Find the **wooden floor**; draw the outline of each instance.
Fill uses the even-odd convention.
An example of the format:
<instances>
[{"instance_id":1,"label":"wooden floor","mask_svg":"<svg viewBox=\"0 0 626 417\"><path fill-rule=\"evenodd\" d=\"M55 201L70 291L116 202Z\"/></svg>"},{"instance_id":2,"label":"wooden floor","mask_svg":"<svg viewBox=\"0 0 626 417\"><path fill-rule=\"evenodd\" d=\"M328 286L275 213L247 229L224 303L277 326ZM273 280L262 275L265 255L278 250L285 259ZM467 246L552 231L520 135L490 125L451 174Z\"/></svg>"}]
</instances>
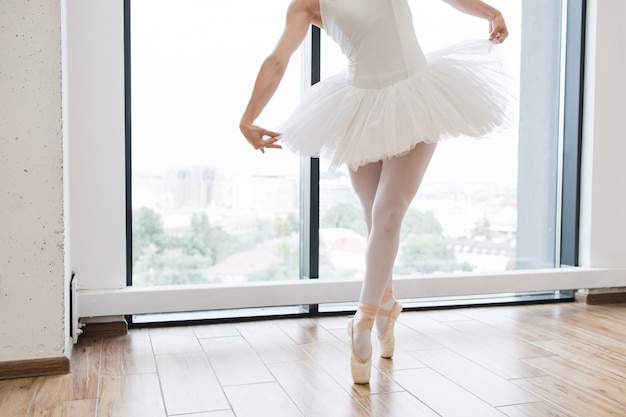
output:
<instances>
[{"instance_id":1,"label":"wooden floor","mask_svg":"<svg viewBox=\"0 0 626 417\"><path fill-rule=\"evenodd\" d=\"M589 306L582 303L559 304L413 312L402 313L397 326L397 351L393 360L374 360L371 385L355 386L351 382L348 364L349 355L344 317L284 320L234 324L134 330L126 337L81 340L74 350L71 375L0 381L0 415L4 417L172 417L230 417L365 416L388 417L444 416L459 417L626 416L626 305Z\"/></svg>"}]
</instances>

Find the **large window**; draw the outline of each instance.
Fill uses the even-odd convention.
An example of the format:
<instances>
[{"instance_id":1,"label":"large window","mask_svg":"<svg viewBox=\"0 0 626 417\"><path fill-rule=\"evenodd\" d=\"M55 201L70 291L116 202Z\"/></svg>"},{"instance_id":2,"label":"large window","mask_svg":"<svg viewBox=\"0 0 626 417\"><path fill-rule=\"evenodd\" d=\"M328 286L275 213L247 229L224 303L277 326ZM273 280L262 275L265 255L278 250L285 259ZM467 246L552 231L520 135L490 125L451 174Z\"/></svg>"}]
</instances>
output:
<instances>
[{"instance_id":1,"label":"large window","mask_svg":"<svg viewBox=\"0 0 626 417\"><path fill-rule=\"evenodd\" d=\"M394 272L397 276L406 275L463 272L490 273L518 269L556 267L559 261L556 239L560 219L557 212L560 147L561 81L562 75L561 54L563 27L561 1L534 9L519 2L501 2L497 4L506 18L511 36L497 50L511 79L511 88L516 100L513 104L516 121L505 130L479 140L461 138L445 141L439 145L422 186L407 214L401 237L401 246ZM322 166L320 196L320 278L352 277L359 279L363 276L366 230L361 218L359 203L351 188L346 168L327 176ZM443 2L413 2L414 25L425 53L470 38L484 38L489 28L484 21L460 13ZM330 38L322 37L322 77L341 70L346 61Z\"/></svg>"},{"instance_id":2,"label":"large window","mask_svg":"<svg viewBox=\"0 0 626 417\"><path fill-rule=\"evenodd\" d=\"M325 281L363 278L366 227L345 167L329 173L324 161L301 159L285 151L254 152L238 131L238 123L250 93L257 70L281 32L288 0L268 2L245 0L126 0L131 5L130 43L132 114L131 158L132 198L132 285L227 284L318 278ZM560 267L561 261L562 204L564 101L565 2L557 1L537 7L534 2L493 1L504 12L511 35L505 44L497 48L511 80L516 121L505 130L484 139L457 138L440 144L421 188L406 217L395 274L400 277L451 274L503 273L512 270ZM285 119L311 81L342 70L346 60L326 35L313 31L300 54L295 54L280 89L259 124L274 129ZM484 38L488 32L487 22L459 13L442 1L410 1L418 36L425 53L468 38Z\"/></svg>"},{"instance_id":3,"label":"large window","mask_svg":"<svg viewBox=\"0 0 626 417\"><path fill-rule=\"evenodd\" d=\"M238 124L251 90L258 67L281 32L283 16L288 0L267 2L220 0L131 0L132 122L132 283L137 286L222 283L298 279L299 272L300 176L299 160L285 152L254 152L239 133ZM292 62L277 96L258 123L272 127L279 123L287 110L298 102L301 83L301 65L297 58Z\"/></svg>"}]
</instances>

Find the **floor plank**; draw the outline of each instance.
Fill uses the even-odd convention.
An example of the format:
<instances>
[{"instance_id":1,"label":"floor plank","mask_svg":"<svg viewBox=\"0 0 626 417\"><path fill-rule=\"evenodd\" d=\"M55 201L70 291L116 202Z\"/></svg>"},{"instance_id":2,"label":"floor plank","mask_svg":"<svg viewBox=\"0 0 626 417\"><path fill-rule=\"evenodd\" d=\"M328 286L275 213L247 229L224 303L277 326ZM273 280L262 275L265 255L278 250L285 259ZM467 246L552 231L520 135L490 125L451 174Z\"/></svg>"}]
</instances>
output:
<instances>
[{"instance_id":1,"label":"floor plank","mask_svg":"<svg viewBox=\"0 0 626 417\"><path fill-rule=\"evenodd\" d=\"M503 417L505 415L499 411L453 382L430 369L425 368L414 370L399 371L394 374L395 380L409 392L442 417Z\"/></svg>"},{"instance_id":2,"label":"floor plank","mask_svg":"<svg viewBox=\"0 0 626 417\"><path fill-rule=\"evenodd\" d=\"M236 417L234 413L230 410L224 410L222 411L218 411L203 413L195 413L193 414L179 415L175 417Z\"/></svg>"},{"instance_id":3,"label":"floor plank","mask_svg":"<svg viewBox=\"0 0 626 417\"><path fill-rule=\"evenodd\" d=\"M195 334L198 339L211 338L222 337L237 336L241 336L241 335L234 324L212 324L208 325L201 325L193 326L192 328Z\"/></svg>"},{"instance_id":4,"label":"floor plank","mask_svg":"<svg viewBox=\"0 0 626 417\"><path fill-rule=\"evenodd\" d=\"M226 337L206 339L201 339L201 344L209 359L213 369L222 386L226 386L257 383L264 382L273 382L274 378L263 362L242 336L235 336L233 337Z\"/></svg>"},{"instance_id":5,"label":"floor plank","mask_svg":"<svg viewBox=\"0 0 626 417\"><path fill-rule=\"evenodd\" d=\"M593 368L589 368L580 364L564 358L558 357L552 357L550 358L536 358L526 359L525 361L533 365L589 392L594 393L608 400L612 400L626 408L626 379L622 378L615 378L598 372Z\"/></svg>"},{"instance_id":6,"label":"floor plank","mask_svg":"<svg viewBox=\"0 0 626 417\"><path fill-rule=\"evenodd\" d=\"M404 351L397 349L396 350L392 358L388 360L380 358L380 349L376 348L373 354L375 366L381 371L392 375L394 371L401 370L423 368L426 366L414 357L411 352Z\"/></svg>"},{"instance_id":7,"label":"floor plank","mask_svg":"<svg viewBox=\"0 0 626 417\"><path fill-rule=\"evenodd\" d=\"M568 359L610 376L626 379L626 356L616 352L609 346L603 344L602 341L581 341L570 339L565 340L551 340L536 342L541 347L552 352L562 358Z\"/></svg>"},{"instance_id":8,"label":"floor plank","mask_svg":"<svg viewBox=\"0 0 626 417\"><path fill-rule=\"evenodd\" d=\"M102 375L115 376L139 373L152 373L156 372L156 368L150 335L148 330L138 330L129 332L127 336L114 337L107 339L107 343L103 345Z\"/></svg>"},{"instance_id":9,"label":"floor plank","mask_svg":"<svg viewBox=\"0 0 626 417\"><path fill-rule=\"evenodd\" d=\"M419 351L412 354L428 367L476 396L494 407L540 401L537 397L475 363L448 349L440 349L436 350Z\"/></svg>"},{"instance_id":10,"label":"floor plank","mask_svg":"<svg viewBox=\"0 0 626 417\"><path fill-rule=\"evenodd\" d=\"M149 330L150 337L153 349L155 355L198 352L202 352L202 349L198 340L194 332L194 329L190 327L175 327L173 328L155 328Z\"/></svg>"},{"instance_id":11,"label":"floor plank","mask_svg":"<svg viewBox=\"0 0 626 417\"><path fill-rule=\"evenodd\" d=\"M427 336L401 323L397 323L395 330L396 344L396 351L401 352L409 352L419 350L431 349L441 347L436 341L437 340L433 337L435 334L431 334ZM450 334L448 331L436 334Z\"/></svg>"},{"instance_id":12,"label":"floor plank","mask_svg":"<svg viewBox=\"0 0 626 417\"><path fill-rule=\"evenodd\" d=\"M151 374L136 374L101 378L101 390L97 412L97 417L165 417L166 415L160 388L158 375L155 373Z\"/></svg>"},{"instance_id":13,"label":"floor plank","mask_svg":"<svg viewBox=\"0 0 626 417\"><path fill-rule=\"evenodd\" d=\"M355 399L335 380L312 360L303 360L305 361L290 362L269 365L270 370L290 398L307 417L325 417L329 416L338 417L368 416L369 415Z\"/></svg>"},{"instance_id":14,"label":"floor plank","mask_svg":"<svg viewBox=\"0 0 626 417\"><path fill-rule=\"evenodd\" d=\"M85 338L78 344L73 349L71 361L71 372L68 374L56 376L43 377L35 398L35 404L53 405L58 402L67 401L89 399L96 399L98 396L98 387L101 363L101 358L103 342L102 338Z\"/></svg>"},{"instance_id":15,"label":"floor plank","mask_svg":"<svg viewBox=\"0 0 626 417\"><path fill-rule=\"evenodd\" d=\"M277 322L278 327L294 341L297 345L307 344L324 341L332 341L335 337L323 328L319 326L315 320L311 319L294 319L290 320L281 320Z\"/></svg>"},{"instance_id":16,"label":"floor plank","mask_svg":"<svg viewBox=\"0 0 626 417\"><path fill-rule=\"evenodd\" d=\"M502 407L498 409L510 417L577 417L547 402L537 402L539 403L524 404Z\"/></svg>"},{"instance_id":17,"label":"floor plank","mask_svg":"<svg viewBox=\"0 0 626 417\"><path fill-rule=\"evenodd\" d=\"M433 319L432 315L424 314L419 316L412 314L404 314L399 317L398 322L403 325L418 332L421 335L430 335L435 334L455 332L456 330L452 328L445 323Z\"/></svg>"},{"instance_id":18,"label":"floor plank","mask_svg":"<svg viewBox=\"0 0 626 417\"><path fill-rule=\"evenodd\" d=\"M626 317L620 309L614 309L610 312L612 313L611 320L607 320L607 310L611 309L611 305L602 307L594 306L586 306L586 308L573 311L563 317L563 321L577 327L587 327L591 320L597 324L593 328L593 333L614 340L620 340L622 335L626 333L626 324L622 323Z\"/></svg>"},{"instance_id":19,"label":"floor plank","mask_svg":"<svg viewBox=\"0 0 626 417\"><path fill-rule=\"evenodd\" d=\"M448 327L452 327L461 332L476 345L504 352L520 359L533 357L550 356L551 353L532 343L526 341L494 327L477 321L463 321L459 322L448 323Z\"/></svg>"},{"instance_id":20,"label":"floor plank","mask_svg":"<svg viewBox=\"0 0 626 417\"><path fill-rule=\"evenodd\" d=\"M295 342L274 323L270 322L259 322L255 323L242 323L236 327L248 343L265 364L295 361L306 359L306 355L299 345Z\"/></svg>"},{"instance_id":21,"label":"floor plank","mask_svg":"<svg viewBox=\"0 0 626 417\"><path fill-rule=\"evenodd\" d=\"M8 416L23 417L27 415L36 392L42 378L21 378L23 379L4 380L0 380L0 411Z\"/></svg>"},{"instance_id":22,"label":"floor plank","mask_svg":"<svg viewBox=\"0 0 626 417\"><path fill-rule=\"evenodd\" d=\"M529 313L520 310L511 311L504 307L491 308L485 307L483 308L469 309L464 313L473 320L488 325L501 331L507 334L514 335L523 340L531 342L537 340L550 339L554 337L554 329L547 326L527 326Z\"/></svg>"},{"instance_id":23,"label":"floor plank","mask_svg":"<svg viewBox=\"0 0 626 417\"><path fill-rule=\"evenodd\" d=\"M545 372L524 362L509 352L500 350L496 350L490 346L480 345L476 344L473 339L464 334L445 334L432 336L439 344L476 363L488 370L506 379L514 379L541 376L546 375Z\"/></svg>"},{"instance_id":24,"label":"floor plank","mask_svg":"<svg viewBox=\"0 0 626 417\"><path fill-rule=\"evenodd\" d=\"M229 400L237 417L301 417L305 415L303 414L280 386L278 383L264 383L260 384L242 385L237 386L225 387L224 389Z\"/></svg>"},{"instance_id":25,"label":"floor plank","mask_svg":"<svg viewBox=\"0 0 626 417\"><path fill-rule=\"evenodd\" d=\"M392 416L429 417L436 417L440 416L413 396L406 392L395 392L393 393L384 393L359 397L358 399L371 416Z\"/></svg>"},{"instance_id":26,"label":"floor plank","mask_svg":"<svg viewBox=\"0 0 626 417\"><path fill-rule=\"evenodd\" d=\"M451 322L467 320L471 320L465 313L466 310L462 309L444 309L440 310L429 310L421 311L420 314L426 317L444 324L447 324L447 322Z\"/></svg>"},{"instance_id":27,"label":"floor plank","mask_svg":"<svg viewBox=\"0 0 626 417\"><path fill-rule=\"evenodd\" d=\"M196 413L200 412L224 410L230 408L227 400L205 354L201 353L187 353L156 356L158 372L166 408L169 415Z\"/></svg>"},{"instance_id":28,"label":"floor plank","mask_svg":"<svg viewBox=\"0 0 626 417\"><path fill-rule=\"evenodd\" d=\"M346 322L348 321L348 317L342 316L327 316L323 317L316 317L315 321L319 326L328 331L335 330L341 330L346 331Z\"/></svg>"},{"instance_id":29,"label":"floor plank","mask_svg":"<svg viewBox=\"0 0 626 417\"><path fill-rule=\"evenodd\" d=\"M42 404L35 404L29 416L30 417L96 417L97 399L89 399L87 400L61 401L52 405Z\"/></svg>"},{"instance_id":30,"label":"floor plank","mask_svg":"<svg viewBox=\"0 0 626 417\"><path fill-rule=\"evenodd\" d=\"M530 378L514 381L514 383L527 390L544 399L577 416L622 417L626 415L626 408L584 389L580 388L575 385L552 376Z\"/></svg>"}]
</instances>

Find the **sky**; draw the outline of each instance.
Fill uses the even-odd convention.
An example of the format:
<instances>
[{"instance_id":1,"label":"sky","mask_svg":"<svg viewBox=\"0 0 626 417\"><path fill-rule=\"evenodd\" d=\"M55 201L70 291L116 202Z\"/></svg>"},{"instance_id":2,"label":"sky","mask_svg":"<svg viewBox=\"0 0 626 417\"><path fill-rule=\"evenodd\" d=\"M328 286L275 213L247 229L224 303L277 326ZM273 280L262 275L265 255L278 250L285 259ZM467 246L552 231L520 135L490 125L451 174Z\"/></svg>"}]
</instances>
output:
<instances>
[{"instance_id":1,"label":"sky","mask_svg":"<svg viewBox=\"0 0 626 417\"><path fill-rule=\"evenodd\" d=\"M239 119L246 105L260 64L272 49L283 28L287 0L133 0L131 14L133 169L135 173L163 173L172 168L199 166L215 166L224 174L294 175L299 172L300 159L287 151L269 151L264 154L253 150L240 133L238 127ZM485 140L450 140L439 146L426 177L426 181L441 182L449 181L515 183L517 175L517 136L515 125L504 133ZM488 22L458 12L440 0L410 0L416 29L423 51L428 52L466 39L485 38L488 32ZM295 53L280 88L258 121L260 125L272 129L287 117L298 102L301 91L302 56ZM500 47L508 73L517 81L519 68L521 2L495 0L490 3L502 11L509 27L510 38ZM345 60L330 39L323 33L322 50L322 78L345 68Z\"/></svg>"}]
</instances>

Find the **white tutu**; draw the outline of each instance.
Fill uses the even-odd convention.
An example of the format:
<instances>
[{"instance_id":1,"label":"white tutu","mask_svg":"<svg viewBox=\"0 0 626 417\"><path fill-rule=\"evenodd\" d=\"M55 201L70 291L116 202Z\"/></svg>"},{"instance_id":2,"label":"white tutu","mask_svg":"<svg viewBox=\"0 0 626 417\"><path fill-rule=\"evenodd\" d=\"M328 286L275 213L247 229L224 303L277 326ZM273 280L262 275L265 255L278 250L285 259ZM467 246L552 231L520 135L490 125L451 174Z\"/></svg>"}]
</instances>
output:
<instances>
[{"instance_id":1,"label":"white tutu","mask_svg":"<svg viewBox=\"0 0 626 417\"><path fill-rule=\"evenodd\" d=\"M353 169L365 164L405 154L421 142L433 143L445 138L461 136L482 137L510 121L510 80L504 75L498 58L490 51L495 45L485 39L465 42L426 55L427 66L404 79L381 88L362 88L354 86L347 71L328 78L310 88L293 114L277 131L282 134L281 143L299 155L328 157L332 169L344 163Z\"/></svg>"}]
</instances>

